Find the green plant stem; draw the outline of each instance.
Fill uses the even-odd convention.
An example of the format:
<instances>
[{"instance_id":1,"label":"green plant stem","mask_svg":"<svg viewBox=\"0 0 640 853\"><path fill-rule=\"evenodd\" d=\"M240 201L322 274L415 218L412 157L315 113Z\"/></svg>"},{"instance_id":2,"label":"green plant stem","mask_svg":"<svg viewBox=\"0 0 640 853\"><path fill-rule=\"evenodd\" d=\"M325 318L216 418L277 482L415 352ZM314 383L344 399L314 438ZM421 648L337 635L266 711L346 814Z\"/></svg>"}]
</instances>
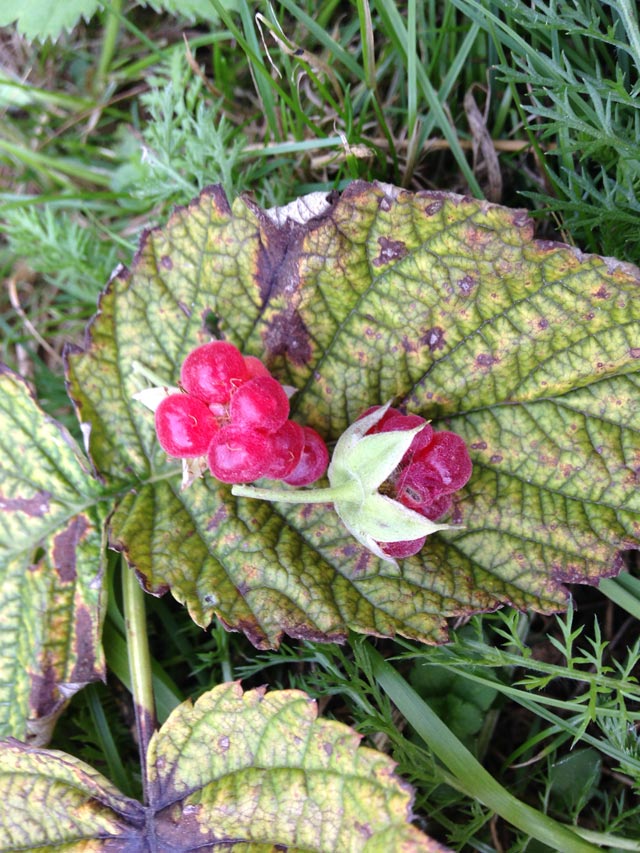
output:
<instances>
[{"instance_id":1,"label":"green plant stem","mask_svg":"<svg viewBox=\"0 0 640 853\"><path fill-rule=\"evenodd\" d=\"M141 765L144 803L148 804L147 778L146 765L148 745L156 726L155 704L152 686L151 660L146 628L144 593L137 580L133 571L124 565L122 583L124 612L129 668L131 680Z\"/></svg>"},{"instance_id":2,"label":"green plant stem","mask_svg":"<svg viewBox=\"0 0 640 853\"><path fill-rule=\"evenodd\" d=\"M122 0L112 0L105 8L106 21L102 41L102 46L93 86L94 93L99 95L104 88L109 68L115 52L120 23L120 19L122 12Z\"/></svg>"},{"instance_id":3,"label":"green plant stem","mask_svg":"<svg viewBox=\"0 0 640 853\"><path fill-rule=\"evenodd\" d=\"M369 643L363 641L362 646L377 682L424 741L454 776L456 787L467 795L482 803L513 825L555 850L561 850L565 853L598 853L599 848L583 840L571 830L539 811L518 800L496 781L452 733L429 706L402 677Z\"/></svg>"},{"instance_id":4,"label":"green plant stem","mask_svg":"<svg viewBox=\"0 0 640 853\"><path fill-rule=\"evenodd\" d=\"M232 494L237 497L246 497L276 502L299 504L333 503L337 500L357 500L362 498L362 490L355 480L336 486L314 489L304 489L288 490L277 488L264 488L240 485L233 485Z\"/></svg>"}]
</instances>

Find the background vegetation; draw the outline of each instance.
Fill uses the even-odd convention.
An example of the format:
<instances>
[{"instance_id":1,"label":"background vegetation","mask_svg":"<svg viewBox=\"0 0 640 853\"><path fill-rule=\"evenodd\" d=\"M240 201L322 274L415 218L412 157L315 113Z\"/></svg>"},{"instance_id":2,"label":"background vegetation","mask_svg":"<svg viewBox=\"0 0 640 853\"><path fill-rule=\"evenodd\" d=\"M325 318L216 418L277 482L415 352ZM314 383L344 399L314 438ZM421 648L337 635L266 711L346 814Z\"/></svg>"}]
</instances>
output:
<instances>
[{"instance_id":1,"label":"background vegetation","mask_svg":"<svg viewBox=\"0 0 640 853\"><path fill-rule=\"evenodd\" d=\"M230 197L248 191L263 205L283 204L309 191L339 189L354 178L387 181L412 189L446 189L532 210L540 235L640 264L640 33L635 5L627 0L554 2L505 0L431 0L398 4L385 0L281 0L273 3L209 0L190 3L191 17L180 17L171 2L79 4L75 27L38 40L37 0L27 0L18 21L0 30L0 268L5 285L0 295L0 358L30 380L46 409L76 431L64 389L62 347L80 340L100 291L117 263L130 263L141 229L164 222L173 205L186 203L206 184L220 181ZM439 649L390 641L377 646L502 785L530 804L614 849L640 850L640 757L638 689L640 594L637 562L628 557L629 573L594 590L574 589L577 610L556 618L501 612L453 628L451 644ZM409 710L397 711L358 639L344 647L301 643L259 656L242 637L215 627L205 636L170 599L148 600L160 717L179 701L227 679L242 678L245 685L298 686L319 698L322 712L354 725L399 762L399 772L417 788L416 809L423 829L457 850L536 851L543 847L504 822L474 797L454 787L421 735ZM137 755L133 741L121 612L115 583L104 635L111 682L81 690L58 725L53 744L95 764L128 794L138 792ZM110 584L120 571L119 557L112 557Z\"/></svg>"}]
</instances>

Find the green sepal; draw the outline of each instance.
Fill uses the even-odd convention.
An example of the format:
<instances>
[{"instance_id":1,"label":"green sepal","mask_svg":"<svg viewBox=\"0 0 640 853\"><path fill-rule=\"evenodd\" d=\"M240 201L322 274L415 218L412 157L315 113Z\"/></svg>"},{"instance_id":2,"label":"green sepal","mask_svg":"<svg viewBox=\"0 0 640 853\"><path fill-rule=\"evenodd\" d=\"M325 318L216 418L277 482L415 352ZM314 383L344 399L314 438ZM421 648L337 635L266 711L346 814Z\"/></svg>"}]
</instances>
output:
<instances>
[{"instance_id":1,"label":"green sepal","mask_svg":"<svg viewBox=\"0 0 640 853\"><path fill-rule=\"evenodd\" d=\"M362 504L358 506L352 502L335 502L335 508L348 529L358 528L378 542L393 542L417 539L441 530L450 529L452 525L444 524L437 524L393 499L375 492L366 496Z\"/></svg>"}]
</instances>

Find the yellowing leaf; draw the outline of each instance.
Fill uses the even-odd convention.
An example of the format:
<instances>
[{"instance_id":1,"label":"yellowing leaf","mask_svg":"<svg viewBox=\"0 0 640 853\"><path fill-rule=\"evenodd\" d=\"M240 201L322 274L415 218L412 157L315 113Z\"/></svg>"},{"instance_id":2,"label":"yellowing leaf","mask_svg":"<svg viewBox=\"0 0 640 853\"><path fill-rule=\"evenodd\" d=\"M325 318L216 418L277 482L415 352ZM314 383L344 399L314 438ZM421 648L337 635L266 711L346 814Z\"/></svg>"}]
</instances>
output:
<instances>
[{"instance_id":1,"label":"yellowing leaf","mask_svg":"<svg viewBox=\"0 0 640 853\"><path fill-rule=\"evenodd\" d=\"M9 371L0 369L0 596L0 736L28 737L35 743L46 742L52 726L65 701L80 687L105 675L101 644L102 512L99 507L100 486L86 469L70 435L59 424L45 417L30 396L23 381Z\"/></svg>"},{"instance_id":2,"label":"yellowing leaf","mask_svg":"<svg viewBox=\"0 0 640 853\"><path fill-rule=\"evenodd\" d=\"M385 755L359 745L360 736L343 724L317 718L317 705L302 691L243 691L237 682L218 686L194 703L180 705L150 742L147 759L147 807L120 794L108 781L82 762L60 752L30 749L15 742L0 744L0 791L9 807L0 810L0 852L18 849L116 851L164 850L179 853L202 850L256 853L279 850L331 853L446 853L445 849L411 826L411 792L393 773L393 762Z\"/></svg>"},{"instance_id":3,"label":"yellowing leaf","mask_svg":"<svg viewBox=\"0 0 640 853\"><path fill-rule=\"evenodd\" d=\"M81 421L91 424L92 456L101 473L126 493L111 521L111 538L156 594L169 589L204 626L214 614L261 646L277 644L281 634L318 639L343 639L348 629L385 636L399 634L431 642L445 639L443 618L510 604L549 612L565 605L564 582L592 582L619 571L621 551L640 543L640 273L637 269L533 238L531 224L523 213L450 194L405 192L392 187L355 182L343 194L268 212L241 198L231 208L219 188L209 188L187 208L177 210L165 227L146 233L131 271L116 276L103 296L85 351L69 357L69 380ZM330 444L368 407L389 400L460 434L470 446L475 471L447 520L461 527L432 535L420 554L393 567L363 550L328 508L273 505L232 497L229 489L208 476L181 493L179 467L159 450L149 413L131 397L140 388L130 365L140 361L169 385L176 384L181 361L192 348L208 339L211 325L246 352L263 358L280 381L299 389L291 400L295 418L316 428Z\"/></svg>"}]
</instances>

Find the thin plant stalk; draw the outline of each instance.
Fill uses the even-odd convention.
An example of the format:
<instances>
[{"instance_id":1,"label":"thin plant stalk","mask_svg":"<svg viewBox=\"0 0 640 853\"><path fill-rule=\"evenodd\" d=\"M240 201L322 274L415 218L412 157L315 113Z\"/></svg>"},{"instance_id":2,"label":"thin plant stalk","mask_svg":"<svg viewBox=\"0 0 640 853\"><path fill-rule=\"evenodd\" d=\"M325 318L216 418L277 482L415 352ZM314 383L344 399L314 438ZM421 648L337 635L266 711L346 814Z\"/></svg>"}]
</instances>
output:
<instances>
[{"instance_id":1,"label":"thin plant stalk","mask_svg":"<svg viewBox=\"0 0 640 853\"><path fill-rule=\"evenodd\" d=\"M151 661L147 634L144 593L133 572L127 567L123 567L122 580L123 599L128 658L131 681L142 774L143 797L145 804L149 804L147 784L147 753L150 740L156 728L155 704L152 684Z\"/></svg>"},{"instance_id":2,"label":"thin plant stalk","mask_svg":"<svg viewBox=\"0 0 640 853\"><path fill-rule=\"evenodd\" d=\"M122 0L113 0L105 7L105 16L106 16L100 56L94 82L94 91L98 96L104 88L111 62L114 56L120 27L120 20L122 13Z\"/></svg>"}]
</instances>

